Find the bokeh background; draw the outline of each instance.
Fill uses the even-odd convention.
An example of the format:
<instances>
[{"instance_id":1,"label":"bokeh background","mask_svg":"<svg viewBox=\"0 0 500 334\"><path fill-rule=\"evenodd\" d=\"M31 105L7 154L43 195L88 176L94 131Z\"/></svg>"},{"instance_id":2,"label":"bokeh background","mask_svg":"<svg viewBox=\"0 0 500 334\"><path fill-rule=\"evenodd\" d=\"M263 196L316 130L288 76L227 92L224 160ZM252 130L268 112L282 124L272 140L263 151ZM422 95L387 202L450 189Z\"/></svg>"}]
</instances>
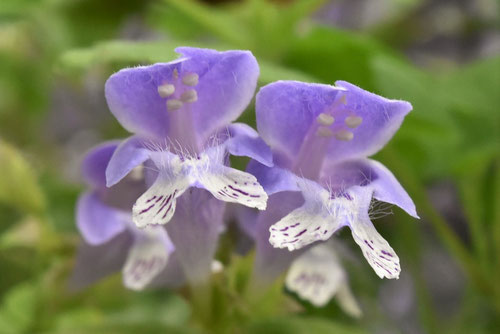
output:
<instances>
[{"instance_id":1,"label":"bokeh background","mask_svg":"<svg viewBox=\"0 0 500 334\"><path fill-rule=\"evenodd\" d=\"M256 0L224 1L156 0L0 0L0 333L339 333L498 333L500 322L500 64L499 2L492 0ZM122 67L176 59L173 48L184 45L225 49L251 49L261 66L260 86L281 79L328 83L343 79L386 97L411 101L414 108L393 140L375 157L389 167L414 199L422 220L416 221L395 208L375 225L401 257L402 273L399 280L381 280L372 272L346 230L337 236L345 251L342 257L354 293L365 315L358 320L345 315L334 300L319 310L285 290L281 280L261 305L248 305L238 289L238 283L251 267L251 254L244 257L229 254L230 237L222 237L220 257L227 269L212 281L214 295L210 322L203 328L193 321L192 310L184 291L155 290L138 293L123 289L119 273L79 292L67 288L80 238L75 227L74 205L83 186L78 166L85 151L100 141L127 135L107 110L102 86L109 75ZM241 116L243 121L255 124L253 105Z\"/></svg>"}]
</instances>

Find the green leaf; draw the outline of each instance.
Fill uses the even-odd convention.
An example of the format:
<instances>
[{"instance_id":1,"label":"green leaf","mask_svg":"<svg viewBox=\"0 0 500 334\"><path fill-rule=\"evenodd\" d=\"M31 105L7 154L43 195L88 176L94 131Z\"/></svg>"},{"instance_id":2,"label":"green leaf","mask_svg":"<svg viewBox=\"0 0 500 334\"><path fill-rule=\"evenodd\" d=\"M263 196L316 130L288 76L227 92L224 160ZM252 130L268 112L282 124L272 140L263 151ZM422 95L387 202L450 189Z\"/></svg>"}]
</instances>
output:
<instances>
[{"instance_id":1,"label":"green leaf","mask_svg":"<svg viewBox=\"0 0 500 334\"><path fill-rule=\"evenodd\" d=\"M292 43L284 58L284 64L294 68L299 69L318 78L323 82L331 84L337 80L346 80L369 90L373 90L374 86L371 64L371 59L377 55L384 54L389 56L394 54L374 40L362 35L357 34L325 27L316 27L305 36Z\"/></svg>"},{"instance_id":2,"label":"green leaf","mask_svg":"<svg viewBox=\"0 0 500 334\"><path fill-rule=\"evenodd\" d=\"M292 316L280 317L257 321L251 324L248 329L244 333L252 334L255 333L282 334L308 334L312 333L319 334L328 334L332 333L341 334L357 334L366 333L365 331L359 328L320 318Z\"/></svg>"},{"instance_id":3,"label":"green leaf","mask_svg":"<svg viewBox=\"0 0 500 334\"><path fill-rule=\"evenodd\" d=\"M60 64L64 70L86 70L92 66L99 64L120 63L132 63L137 64L161 62L166 62L174 59L178 57L174 50L179 45L173 41L151 42L107 41L99 43L89 48L75 49L63 53L60 60Z\"/></svg>"},{"instance_id":4,"label":"green leaf","mask_svg":"<svg viewBox=\"0 0 500 334\"><path fill-rule=\"evenodd\" d=\"M35 313L37 296L36 293L36 286L29 282L20 284L11 289L5 296L1 306L0 307L0 333L8 333L12 334L24 332L32 325Z\"/></svg>"},{"instance_id":5,"label":"green leaf","mask_svg":"<svg viewBox=\"0 0 500 334\"><path fill-rule=\"evenodd\" d=\"M22 212L26 213L39 214L43 211L45 204L44 196L37 182L36 174L20 152L5 142L0 139L0 201L13 206Z\"/></svg>"}]
</instances>

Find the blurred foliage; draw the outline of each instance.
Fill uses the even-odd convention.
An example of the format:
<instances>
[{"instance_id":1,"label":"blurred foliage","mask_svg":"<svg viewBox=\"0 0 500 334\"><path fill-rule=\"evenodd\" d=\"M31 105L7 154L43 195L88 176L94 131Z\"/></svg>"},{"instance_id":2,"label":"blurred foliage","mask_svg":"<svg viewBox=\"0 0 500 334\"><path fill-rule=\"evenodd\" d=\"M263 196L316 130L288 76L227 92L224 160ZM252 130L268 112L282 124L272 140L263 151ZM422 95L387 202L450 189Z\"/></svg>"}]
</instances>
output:
<instances>
[{"instance_id":1,"label":"blurred foliage","mask_svg":"<svg viewBox=\"0 0 500 334\"><path fill-rule=\"evenodd\" d=\"M89 137L94 141L125 133L110 126L100 133L91 132L82 114L91 113L104 122L105 106L95 102L92 111L71 103L61 111L57 100L65 89L81 100L98 100L88 87L93 85L102 99L104 79L121 67L176 59L174 47L184 45L226 49L249 49L257 56L261 69L260 86L276 80L290 79L333 84L337 80L345 80L387 97L409 100L414 108L391 143L375 157L389 166L414 199L424 223L416 223L398 212L385 220L380 229L401 256L404 271L411 273L417 293L418 316L424 332L474 333L491 331L499 326L500 302L500 166L500 57L495 56L462 65L453 64L440 68L424 69L413 64L400 48L413 42L418 11L426 3L416 0L391 2L397 9L393 17L363 32L348 31L325 25L314 19L328 2L324 0L273 1L255 0L226 2L217 5L191 0L124 1L76 0L1 0L0 5L0 268L0 333L133 333L140 332L203 333L195 319L214 332L259 333L362 333L399 327L378 305L377 292L381 284L367 266L347 264L354 293L364 306L365 318L357 322L342 314L335 301L322 309L317 309L285 292L280 281L261 300L248 295L252 257L228 257L225 262L227 270L211 283L213 309L209 318L197 315L198 310L186 302L192 296L182 290L180 296L167 291L136 293L124 290L116 275L82 292L71 292L66 288L78 240L73 219L75 202L80 186L75 176L74 152L82 149L74 143ZM467 280L457 313L454 317L442 317L422 272L429 232L458 264ZM446 217L439 204L431 201L428 192L429 186L451 181L459 199L454 208L467 221L465 233ZM74 119L74 141L64 142L50 136L66 126L68 119ZM255 126L254 117L250 108L241 119Z\"/></svg>"}]
</instances>

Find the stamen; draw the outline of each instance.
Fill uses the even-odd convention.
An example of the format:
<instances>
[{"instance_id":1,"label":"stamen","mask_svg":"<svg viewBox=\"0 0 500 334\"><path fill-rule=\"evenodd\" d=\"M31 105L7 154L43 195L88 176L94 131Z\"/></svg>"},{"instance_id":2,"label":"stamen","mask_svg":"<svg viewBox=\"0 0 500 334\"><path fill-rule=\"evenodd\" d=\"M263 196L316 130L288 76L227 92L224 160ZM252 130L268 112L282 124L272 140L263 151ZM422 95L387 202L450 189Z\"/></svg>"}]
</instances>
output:
<instances>
[{"instance_id":1,"label":"stamen","mask_svg":"<svg viewBox=\"0 0 500 334\"><path fill-rule=\"evenodd\" d=\"M158 91L159 95L163 98L165 98L172 95L175 91L175 86L171 84L165 84L158 86Z\"/></svg>"},{"instance_id":2,"label":"stamen","mask_svg":"<svg viewBox=\"0 0 500 334\"><path fill-rule=\"evenodd\" d=\"M350 128L355 128L359 126L362 122L363 121L362 117L356 116L347 116L345 120L345 124Z\"/></svg>"},{"instance_id":3,"label":"stamen","mask_svg":"<svg viewBox=\"0 0 500 334\"><path fill-rule=\"evenodd\" d=\"M144 177L144 166L142 165L140 165L132 169L128 175L129 176L131 180L138 181L142 180Z\"/></svg>"},{"instance_id":4,"label":"stamen","mask_svg":"<svg viewBox=\"0 0 500 334\"><path fill-rule=\"evenodd\" d=\"M174 68L172 75L173 79L177 80L179 76L179 74L177 68Z\"/></svg>"},{"instance_id":5,"label":"stamen","mask_svg":"<svg viewBox=\"0 0 500 334\"><path fill-rule=\"evenodd\" d=\"M316 133L318 136L323 137L332 137L334 135L332 130L330 128L321 126L322 127L319 127Z\"/></svg>"},{"instance_id":6,"label":"stamen","mask_svg":"<svg viewBox=\"0 0 500 334\"><path fill-rule=\"evenodd\" d=\"M198 98L196 90L192 89L191 89L182 93L180 98L181 100L182 101L186 103L191 103L196 102Z\"/></svg>"},{"instance_id":7,"label":"stamen","mask_svg":"<svg viewBox=\"0 0 500 334\"><path fill-rule=\"evenodd\" d=\"M167 110L170 111L174 111L179 109L183 106L183 102L179 100L175 99L169 99L171 100L167 100L166 104L167 106Z\"/></svg>"},{"instance_id":8,"label":"stamen","mask_svg":"<svg viewBox=\"0 0 500 334\"><path fill-rule=\"evenodd\" d=\"M198 74L194 73L186 73L182 79L182 83L185 85L193 87L197 85L199 80L199 78Z\"/></svg>"},{"instance_id":9,"label":"stamen","mask_svg":"<svg viewBox=\"0 0 500 334\"><path fill-rule=\"evenodd\" d=\"M318 123L325 126L329 126L333 124L335 120L334 117L330 115L325 113L321 113L316 119Z\"/></svg>"},{"instance_id":10,"label":"stamen","mask_svg":"<svg viewBox=\"0 0 500 334\"><path fill-rule=\"evenodd\" d=\"M335 133L335 138L338 140L345 141L349 141L353 139L354 135L353 133L347 130L341 130Z\"/></svg>"}]
</instances>

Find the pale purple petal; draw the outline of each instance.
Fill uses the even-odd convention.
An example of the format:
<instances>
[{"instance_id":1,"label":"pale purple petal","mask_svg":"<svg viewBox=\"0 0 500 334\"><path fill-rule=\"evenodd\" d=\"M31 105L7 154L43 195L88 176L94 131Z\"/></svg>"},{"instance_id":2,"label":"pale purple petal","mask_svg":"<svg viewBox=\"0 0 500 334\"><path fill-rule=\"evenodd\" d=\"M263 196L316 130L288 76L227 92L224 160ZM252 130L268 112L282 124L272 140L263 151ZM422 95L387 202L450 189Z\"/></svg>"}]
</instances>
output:
<instances>
[{"instance_id":1,"label":"pale purple petal","mask_svg":"<svg viewBox=\"0 0 500 334\"><path fill-rule=\"evenodd\" d=\"M93 245L103 244L125 230L127 223L131 221L131 215L124 211L112 208L104 204L98 197L97 192L86 192L80 196L77 205L76 219L78 228L86 242Z\"/></svg>"},{"instance_id":2,"label":"pale purple petal","mask_svg":"<svg viewBox=\"0 0 500 334\"><path fill-rule=\"evenodd\" d=\"M86 155L82 163L82 173L84 178L87 183L93 187L98 188L102 188L106 187L106 183L105 172L109 161L115 150L120 142L118 141L110 141L99 145L91 149Z\"/></svg>"},{"instance_id":3,"label":"pale purple petal","mask_svg":"<svg viewBox=\"0 0 500 334\"><path fill-rule=\"evenodd\" d=\"M298 191L299 189L297 185L297 178L294 174L287 170L276 166L272 167L268 167L252 159L247 166L247 172L255 176L264 189L268 195L271 195L278 192L287 191Z\"/></svg>"},{"instance_id":4,"label":"pale purple petal","mask_svg":"<svg viewBox=\"0 0 500 334\"><path fill-rule=\"evenodd\" d=\"M74 291L78 291L107 276L120 271L126 259L128 250L133 241L132 235L128 232L123 232L104 244L96 246L82 242L78 249L73 272L68 283L70 289Z\"/></svg>"},{"instance_id":5,"label":"pale purple petal","mask_svg":"<svg viewBox=\"0 0 500 334\"><path fill-rule=\"evenodd\" d=\"M369 188L373 193L373 197L378 200L399 206L413 217L418 218L416 211L415 205L407 193L391 172L387 168L377 161L369 159L358 159L337 163L325 164L322 173L321 182L337 192L343 192L353 186L360 186Z\"/></svg>"},{"instance_id":6,"label":"pale purple petal","mask_svg":"<svg viewBox=\"0 0 500 334\"><path fill-rule=\"evenodd\" d=\"M198 284L207 279L211 272L211 267L219 236L223 229L223 216L225 203L214 198L208 191L200 189L191 189L178 199L176 213L169 224L166 225L167 231L175 247L175 254L187 278L191 283Z\"/></svg>"},{"instance_id":7,"label":"pale purple petal","mask_svg":"<svg viewBox=\"0 0 500 334\"><path fill-rule=\"evenodd\" d=\"M131 170L149 159L150 155L150 151L146 148L148 144L137 136L132 136L122 142L117 148L113 154L106 169L106 183L109 188L114 185L124 178Z\"/></svg>"},{"instance_id":8,"label":"pale purple petal","mask_svg":"<svg viewBox=\"0 0 500 334\"><path fill-rule=\"evenodd\" d=\"M342 90L333 86L320 84L308 84L300 82L290 81L277 81L261 88L256 97L256 106L257 128L260 135L271 147L275 151L285 154L292 161L298 153L305 138L310 128L316 121L317 116L333 105L339 94Z\"/></svg>"},{"instance_id":9,"label":"pale purple petal","mask_svg":"<svg viewBox=\"0 0 500 334\"><path fill-rule=\"evenodd\" d=\"M180 47L175 50L187 59L182 63L182 72L197 73L199 77L199 83L195 88L198 94L198 101L191 105L195 131L202 142L216 131L223 128L238 118L248 105L253 97L256 89L259 72L258 63L250 51L231 51L219 52L208 49L200 49L188 47Z\"/></svg>"},{"instance_id":10,"label":"pale purple petal","mask_svg":"<svg viewBox=\"0 0 500 334\"><path fill-rule=\"evenodd\" d=\"M131 132L136 133L146 138L164 139L168 137L172 120L167 107L167 100L175 100L180 101L182 92L194 89L196 98L177 107L175 112L184 113L189 110L191 114L193 136L197 136L198 143L202 143L212 134L236 119L245 109L253 96L256 87L259 70L256 60L249 51L233 51L219 52L212 50L183 47L175 50L181 54L181 58L169 63L159 63L154 65L124 69L111 76L106 83L105 90L109 108L124 128ZM163 85L174 85L174 92L170 95L160 96L158 88ZM196 80L185 83L184 79L188 75L196 75ZM175 142L177 138L169 138Z\"/></svg>"},{"instance_id":11,"label":"pale purple petal","mask_svg":"<svg viewBox=\"0 0 500 334\"><path fill-rule=\"evenodd\" d=\"M158 94L158 87L166 81L171 81L174 69L180 68L180 59L170 63L161 63L149 66L143 66L132 68L123 69L111 76L107 81L105 85L105 95L110 110L124 128L133 133L139 134L146 138L164 138L168 135L169 117L166 108L165 100Z\"/></svg>"},{"instance_id":12,"label":"pale purple petal","mask_svg":"<svg viewBox=\"0 0 500 334\"><path fill-rule=\"evenodd\" d=\"M224 143L227 149L232 155L241 156L246 156L258 161L264 165L270 167L273 165L272 158L272 154L268 145L261 139L256 131L248 125L241 123L236 123L228 126L227 130L230 137Z\"/></svg>"},{"instance_id":13,"label":"pale purple petal","mask_svg":"<svg viewBox=\"0 0 500 334\"><path fill-rule=\"evenodd\" d=\"M337 81L336 86L346 89L345 96L346 104L338 114L340 116L336 118L336 123L344 125L344 129L353 133L353 139L349 141L338 140L329 146L328 159L334 161L340 161L355 158L360 158L370 156L376 153L390 140L401 125L405 116L412 110L411 104L405 101L395 100L391 100L366 91L352 84L342 81ZM354 128L346 127L346 118L350 116L353 117L358 117L362 120L360 124Z\"/></svg>"}]
</instances>

